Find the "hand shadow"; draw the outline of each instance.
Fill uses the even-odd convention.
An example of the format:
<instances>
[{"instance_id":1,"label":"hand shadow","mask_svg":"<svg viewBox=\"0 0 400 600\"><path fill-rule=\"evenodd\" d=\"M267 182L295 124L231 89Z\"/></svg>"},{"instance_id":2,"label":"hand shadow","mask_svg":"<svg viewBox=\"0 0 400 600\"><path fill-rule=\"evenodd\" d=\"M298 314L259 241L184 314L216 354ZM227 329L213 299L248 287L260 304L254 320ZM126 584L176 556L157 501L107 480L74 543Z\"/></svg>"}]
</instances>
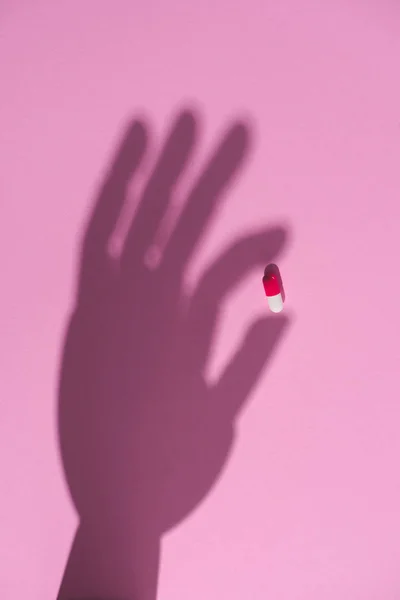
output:
<instances>
[{"instance_id":1,"label":"hand shadow","mask_svg":"<svg viewBox=\"0 0 400 600\"><path fill-rule=\"evenodd\" d=\"M147 140L146 130L140 122L131 123L101 191L85 233L82 247L77 297L67 332L63 355L59 391L59 436L64 469L72 498L79 515L79 523L58 595L59 600L82 598L109 600L156 600L161 538L163 534L190 514L212 488L227 460L234 437L235 419L281 337L288 320L280 316L267 317L252 325L236 354L216 384L210 385L203 376L222 300L250 269L260 266L260 294L262 268L275 257L286 239L283 228L266 229L238 240L205 272L191 298L186 298L182 289L183 272L224 192L244 159L250 141L247 127L240 123L233 124L187 197L184 209L156 268L147 268L144 258L169 207L175 185L191 155L196 136L196 121L192 113L184 112L177 119L145 187L118 261L110 257L106 249L125 202L127 187L141 163Z\"/></svg>"}]
</instances>

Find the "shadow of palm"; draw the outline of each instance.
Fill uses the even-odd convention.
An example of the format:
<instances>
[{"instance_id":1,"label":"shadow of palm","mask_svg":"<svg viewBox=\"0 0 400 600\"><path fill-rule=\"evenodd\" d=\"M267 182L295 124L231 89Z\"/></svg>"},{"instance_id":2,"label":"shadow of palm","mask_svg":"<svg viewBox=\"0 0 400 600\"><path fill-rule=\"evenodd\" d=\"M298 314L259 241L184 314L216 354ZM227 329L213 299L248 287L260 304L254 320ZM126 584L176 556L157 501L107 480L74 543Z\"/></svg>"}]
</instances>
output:
<instances>
[{"instance_id":1,"label":"shadow of palm","mask_svg":"<svg viewBox=\"0 0 400 600\"><path fill-rule=\"evenodd\" d=\"M284 243L285 233L282 228L268 229L236 241L204 274L191 298L186 298L181 287L184 271L222 195L242 163L249 145L248 127L237 122L229 130L190 193L178 223L169 240L157 268L147 268L144 258L170 205L175 184L190 157L197 135L194 115L184 111L176 121L142 194L141 202L130 226L119 261L111 258L106 249L125 202L127 187L139 167L146 148L146 130L140 122L130 124L95 206L83 240L77 298L68 327L62 363L59 392L59 436L66 477L80 520L59 593L59 599L91 598L123 600L156 600L161 535L188 515L208 493L224 467L233 442L235 419L281 336L287 321L281 317L266 318L254 324L217 384L210 386L203 375L223 297L252 269L273 259Z\"/></svg>"}]
</instances>

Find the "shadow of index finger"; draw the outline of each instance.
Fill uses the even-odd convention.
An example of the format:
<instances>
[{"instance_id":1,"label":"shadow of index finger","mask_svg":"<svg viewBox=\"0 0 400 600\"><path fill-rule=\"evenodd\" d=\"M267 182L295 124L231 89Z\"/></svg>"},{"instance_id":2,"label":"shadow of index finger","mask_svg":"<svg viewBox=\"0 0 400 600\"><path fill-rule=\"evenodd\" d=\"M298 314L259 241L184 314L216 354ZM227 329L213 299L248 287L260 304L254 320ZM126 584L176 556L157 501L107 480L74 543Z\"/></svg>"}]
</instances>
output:
<instances>
[{"instance_id":1,"label":"shadow of index finger","mask_svg":"<svg viewBox=\"0 0 400 600\"><path fill-rule=\"evenodd\" d=\"M268 260L276 257L284 247L288 232L282 227L274 227L239 239L231 246L205 271L196 288L189 304L187 317L189 328L195 332L196 344L191 350L192 354L197 365L202 369L208 357L222 304L225 299L253 268L260 267Z\"/></svg>"}]
</instances>

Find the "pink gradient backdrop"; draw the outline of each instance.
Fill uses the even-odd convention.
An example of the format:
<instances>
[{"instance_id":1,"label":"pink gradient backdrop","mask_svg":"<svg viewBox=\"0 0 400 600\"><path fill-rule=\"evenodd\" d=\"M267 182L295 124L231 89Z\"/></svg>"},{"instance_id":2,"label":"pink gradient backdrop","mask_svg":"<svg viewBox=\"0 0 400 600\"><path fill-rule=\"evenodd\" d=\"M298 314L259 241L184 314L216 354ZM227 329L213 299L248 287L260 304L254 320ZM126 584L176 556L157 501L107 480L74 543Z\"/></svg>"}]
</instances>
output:
<instances>
[{"instance_id":1,"label":"pink gradient backdrop","mask_svg":"<svg viewBox=\"0 0 400 600\"><path fill-rule=\"evenodd\" d=\"M2 278L0 308L0 596L9 600L54 600L77 522L65 483L58 450L56 420L56 390L63 331L73 295L78 235L102 169L107 165L126 119L144 114L153 129L153 145L157 148L173 116L184 106L198 106L204 130L195 170L223 129L236 117L250 118L256 133L251 157L188 272L188 286L231 237L267 224L288 224L292 237L280 261L292 325L242 415L234 453L221 479L202 505L164 540L159 597L163 600L267 598L273 600L396 600L400 593L400 401L399 360L400 76L400 8L395 1L240 0L209 2L171 2L3 0L0 9L0 158L0 260ZM246 279L225 305L220 333L210 365L210 376L214 376L234 349L251 320L267 311L257 271Z\"/></svg>"}]
</instances>

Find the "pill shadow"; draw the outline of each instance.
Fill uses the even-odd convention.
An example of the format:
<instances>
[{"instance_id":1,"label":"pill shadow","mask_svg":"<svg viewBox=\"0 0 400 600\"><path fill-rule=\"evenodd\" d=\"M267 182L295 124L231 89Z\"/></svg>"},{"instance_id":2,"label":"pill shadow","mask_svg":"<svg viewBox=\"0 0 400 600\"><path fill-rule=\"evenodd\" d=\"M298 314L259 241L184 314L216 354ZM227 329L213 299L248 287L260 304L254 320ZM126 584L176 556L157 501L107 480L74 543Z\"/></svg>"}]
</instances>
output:
<instances>
[{"instance_id":1,"label":"pill shadow","mask_svg":"<svg viewBox=\"0 0 400 600\"><path fill-rule=\"evenodd\" d=\"M147 267L145 257L173 201L176 183L191 161L199 136L199 123L194 111L185 110L175 119L138 202L138 210L128 228L119 259L112 258L106 249L126 203L128 189L133 179L141 176L143 160L148 150L149 127L138 121L130 122L94 204L81 241L76 296L67 325L60 370L58 402L59 441L65 476L79 521L58 594L58 600L156 600L162 536L194 511L216 483L227 463L235 437L235 421L281 340L289 320L282 316L267 316L253 323L217 382L211 386L203 375L221 313L221 303L251 270L262 269L266 262L277 257L287 238L285 227L267 227L233 241L204 272L190 298L184 293L183 276L217 210L241 170L249 150L251 132L247 123L233 122L227 129L218 146L190 189L182 212L155 269Z\"/></svg>"}]
</instances>

